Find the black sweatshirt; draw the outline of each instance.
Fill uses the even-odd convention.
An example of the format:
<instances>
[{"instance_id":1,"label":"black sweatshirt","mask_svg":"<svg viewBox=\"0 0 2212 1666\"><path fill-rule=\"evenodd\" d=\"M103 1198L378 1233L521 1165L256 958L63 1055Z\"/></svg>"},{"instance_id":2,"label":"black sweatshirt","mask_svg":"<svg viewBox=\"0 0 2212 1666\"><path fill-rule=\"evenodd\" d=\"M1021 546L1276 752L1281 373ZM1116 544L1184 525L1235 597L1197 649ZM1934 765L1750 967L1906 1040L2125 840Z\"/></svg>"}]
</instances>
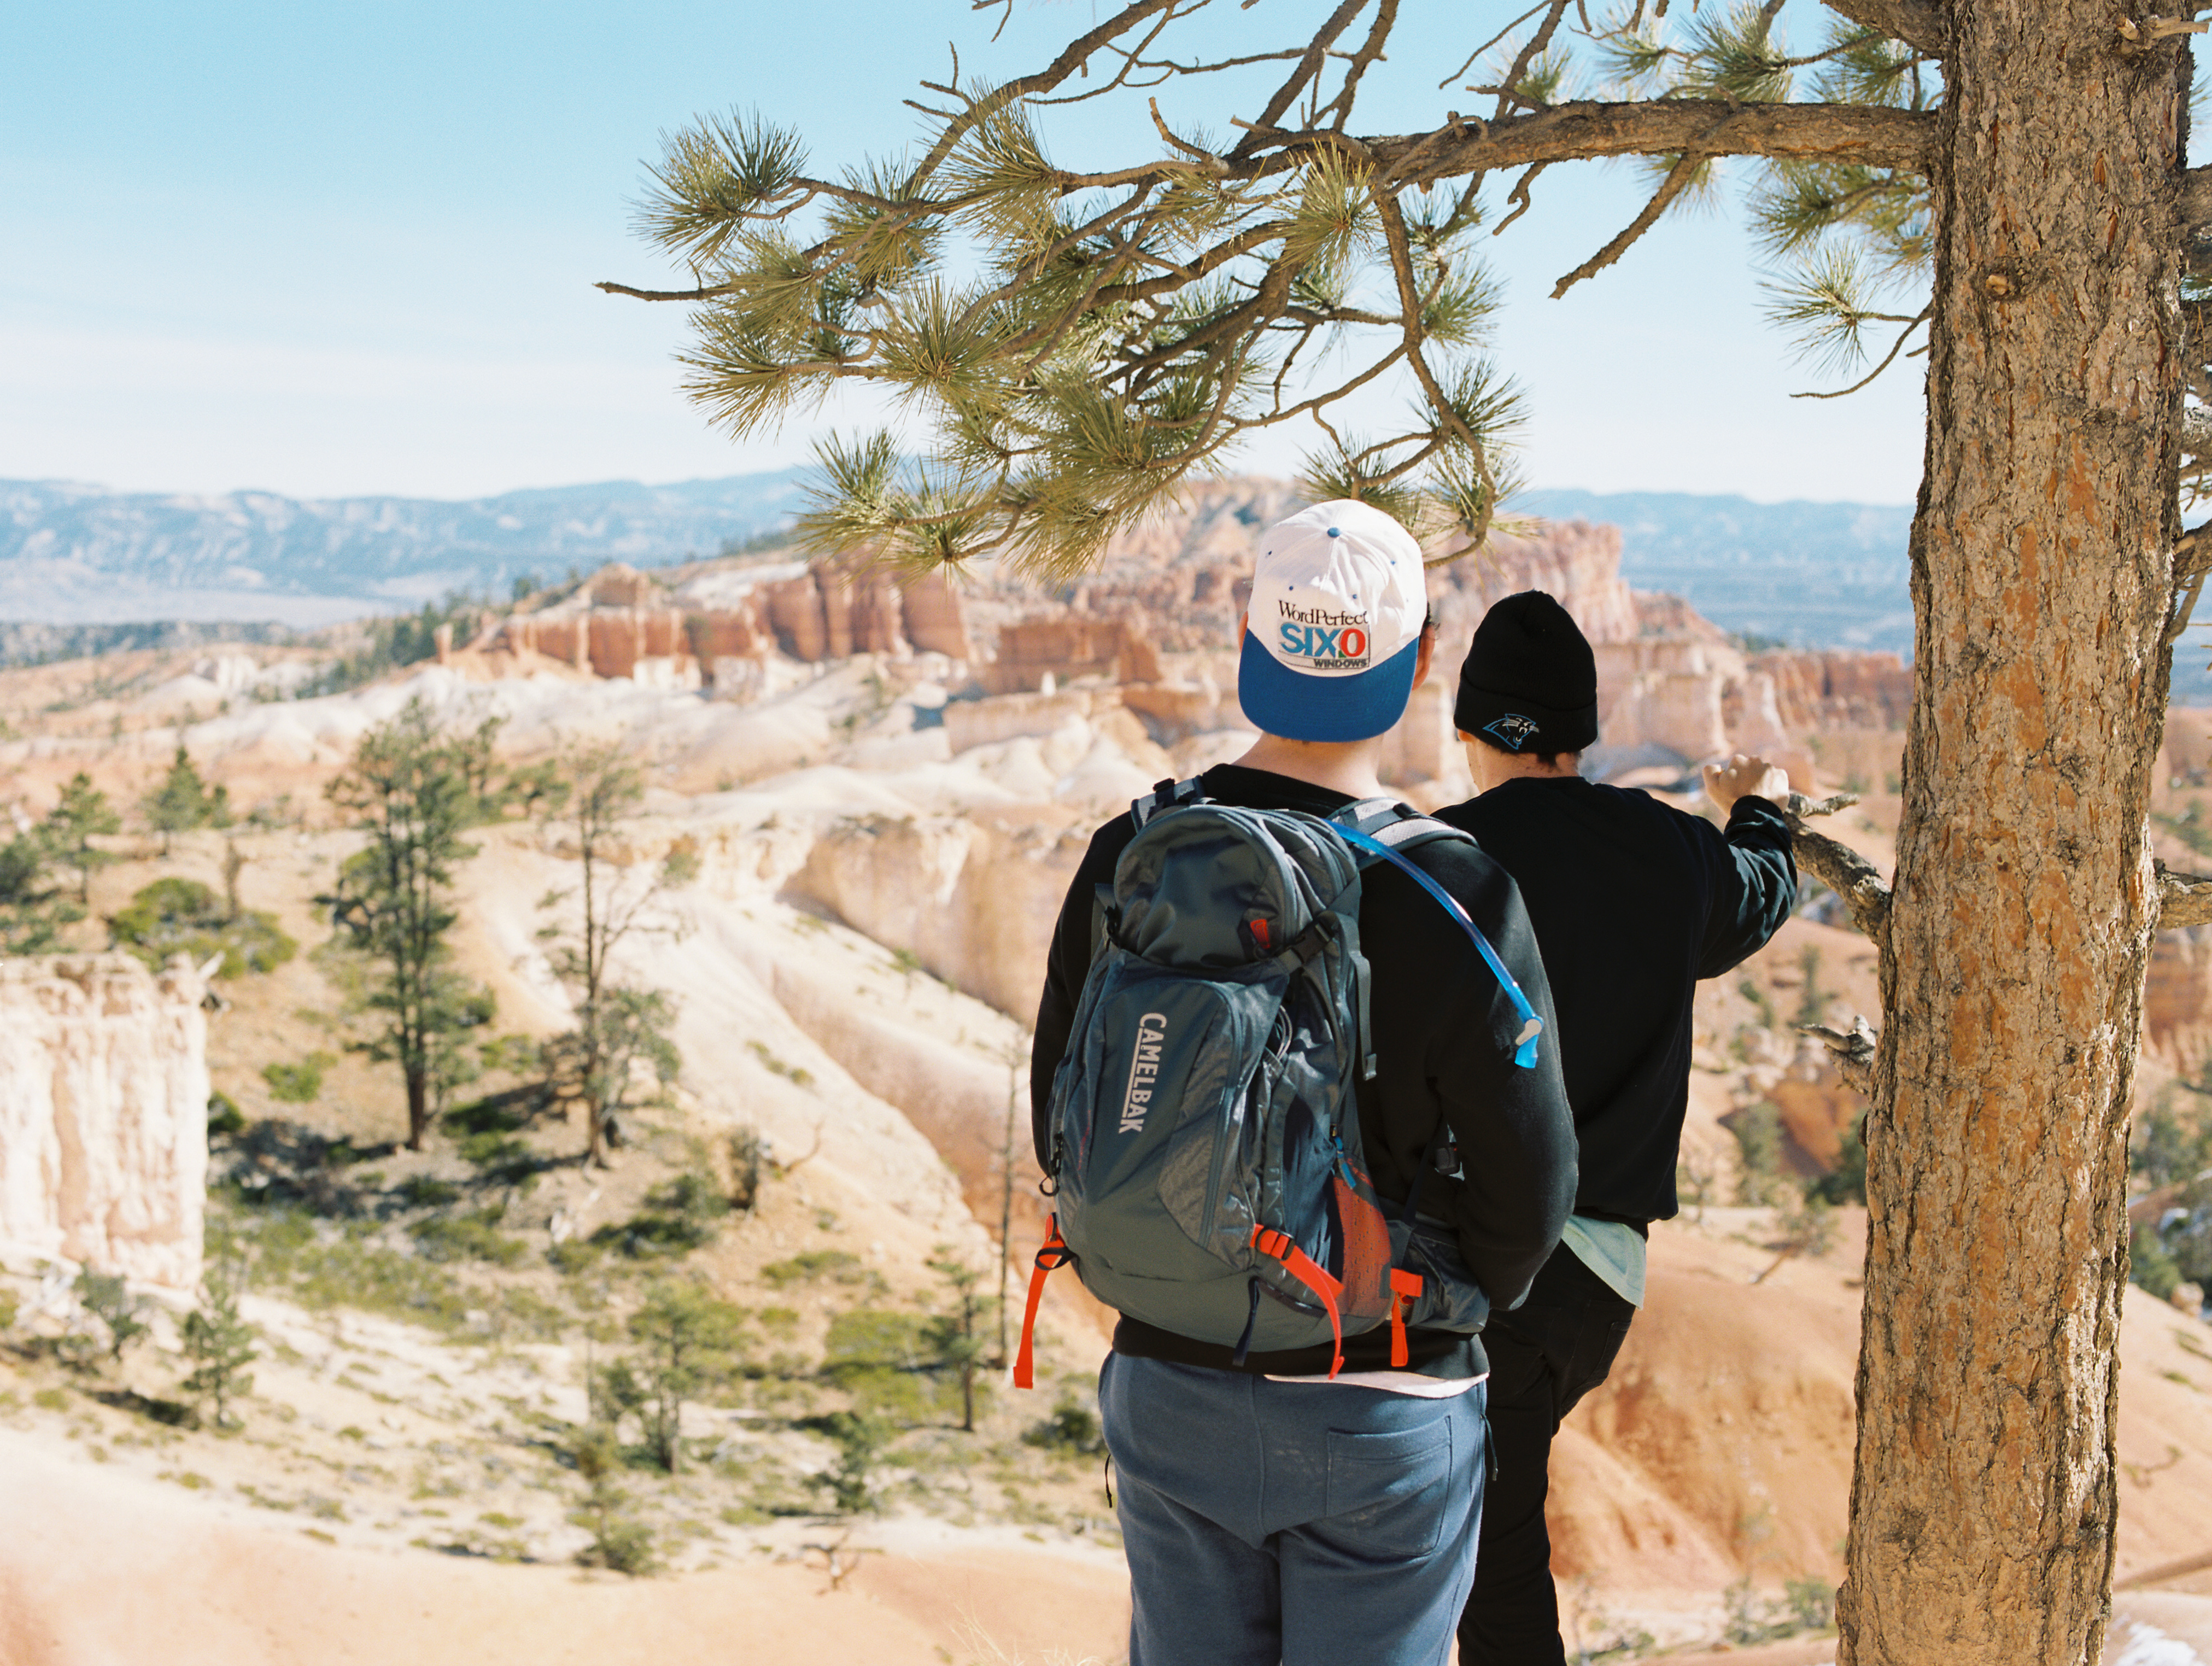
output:
<instances>
[{"instance_id":1,"label":"black sweatshirt","mask_svg":"<svg viewBox=\"0 0 2212 1666\"><path fill-rule=\"evenodd\" d=\"M1512 879L1480 849L1459 841L1435 841L1407 854L1461 903L1510 969L1546 1025L1534 1070L1511 1062L1521 1018L1459 925L1407 875L1380 862L1364 871L1358 920L1361 945L1371 968L1371 1012L1377 1077L1359 1090L1360 1131L1372 1178L1387 1202L1404 1198L1442 1116L1458 1144L1464 1182L1433 1178L1422 1190L1422 1212L1454 1225L1467 1263L1495 1308L1517 1304L1559 1239L1575 1189L1575 1139L1542 964ZM1092 952L1091 933L1096 886L1109 883L1136 829L1126 813L1097 830L1058 916L1036 1027L1032 1066L1033 1133L1039 1164L1049 1169L1048 1109L1054 1073L1065 1052ZM1201 776L1207 796L1227 805L1329 814L1354 801L1341 793L1269 772L1224 764ZM1168 1333L1123 1316L1113 1341L1122 1353L1230 1370L1233 1349ZM1437 1378L1476 1376L1488 1369L1477 1340L1458 1333L1414 1329L1407 1336L1413 1370ZM1243 1369L1262 1375L1326 1374L1331 1349L1322 1346L1250 1355ZM1346 1371L1388 1369L1389 1327L1345 1338Z\"/></svg>"},{"instance_id":2,"label":"black sweatshirt","mask_svg":"<svg viewBox=\"0 0 2212 1666\"><path fill-rule=\"evenodd\" d=\"M1797 879L1783 812L1762 797L1739 798L1723 832L1647 794L1571 777L1518 777L1438 815L1472 835L1516 880L1548 972L1581 1153L1577 1213L1639 1224L1678 1213L1675 1178L1692 1050L1692 1011L1695 982L1725 973L1765 944L1790 915Z\"/></svg>"}]
</instances>

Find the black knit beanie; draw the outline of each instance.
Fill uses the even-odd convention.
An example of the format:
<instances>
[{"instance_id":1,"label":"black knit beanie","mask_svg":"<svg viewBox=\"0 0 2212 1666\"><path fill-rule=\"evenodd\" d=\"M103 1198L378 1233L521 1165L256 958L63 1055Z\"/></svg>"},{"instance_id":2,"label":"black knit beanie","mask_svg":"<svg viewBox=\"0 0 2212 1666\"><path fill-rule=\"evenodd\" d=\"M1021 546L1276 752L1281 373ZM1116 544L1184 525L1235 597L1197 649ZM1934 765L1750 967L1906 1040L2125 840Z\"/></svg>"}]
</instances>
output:
<instances>
[{"instance_id":1,"label":"black knit beanie","mask_svg":"<svg viewBox=\"0 0 2212 1666\"><path fill-rule=\"evenodd\" d=\"M1543 754L1580 751L1597 739L1596 678L1593 650L1571 616L1551 595L1532 589L1507 598L1492 605L1477 629L1460 673L1454 717L1455 727L1510 752Z\"/></svg>"}]
</instances>

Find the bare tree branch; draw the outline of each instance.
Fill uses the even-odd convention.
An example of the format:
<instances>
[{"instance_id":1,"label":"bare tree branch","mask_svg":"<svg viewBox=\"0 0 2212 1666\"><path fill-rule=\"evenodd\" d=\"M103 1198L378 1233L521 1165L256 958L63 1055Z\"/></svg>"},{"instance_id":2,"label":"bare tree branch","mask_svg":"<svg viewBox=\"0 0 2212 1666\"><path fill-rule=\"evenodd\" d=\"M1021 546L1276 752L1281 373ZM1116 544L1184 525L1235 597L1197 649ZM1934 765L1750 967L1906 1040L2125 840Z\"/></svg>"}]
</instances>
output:
<instances>
[{"instance_id":1,"label":"bare tree branch","mask_svg":"<svg viewBox=\"0 0 2212 1666\"><path fill-rule=\"evenodd\" d=\"M1322 68L1329 48L1365 5L1367 0L1344 0L1317 31L1291 73L1275 92L1231 155L1241 158L1260 144L1262 131L1271 128L1294 103L1298 94Z\"/></svg>"},{"instance_id":2,"label":"bare tree branch","mask_svg":"<svg viewBox=\"0 0 2212 1666\"><path fill-rule=\"evenodd\" d=\"M1792 810L1788 816L1792 838L1792 850L1798 866L1832 889L1844 902L1854 927L1880 945L1885 945L1891 896L1889 887L1873 864L1842 842L1805 826L1805 814L1824 813L1822 806L1814 805Z\"/></svg>"},{"instance_id":3,"label":"bare tree branch","mask_svg":"<svg viewBox=\"0 0 2212 1666\"><path fill-rule=\"evenodd\" d=\"M1664 181L1629 226L1583 264L1558 281L1550 299L1559 300L1577 283L1590 277L1614 263L1656 222L1676 197L1692 182L1709 158L1701 153L1686 150L1670 169Z\"/></svg>"},{"instance_id":4,"label":"bare tree branch","mask_svg":"<svg viewBox=\"0 0 2212 1666\"><path fill-rule=\"evenodd\" d=\"M1851 1029L1844 1032L1817 1023L1797 1026L1801 1031L1818 1037L1827 1049L1838 1076L1849 1085L1869 1098L1873 1097L1872 1070L1878 1049L1878 1038L1864 1015L1854 1013Z\"/></svg>"},{"instance_id":5,"label":"bare tree branch","mask_svg":"<svg viewBox=\"0 0 2212 1666\"><path fill-rule=\"evenodd\" d=\"M2212 879L2167 870L2163 862L2154 862L2160 898L2157 927L2161 930L2212 923Z\"/></svg>"}]
</instances>

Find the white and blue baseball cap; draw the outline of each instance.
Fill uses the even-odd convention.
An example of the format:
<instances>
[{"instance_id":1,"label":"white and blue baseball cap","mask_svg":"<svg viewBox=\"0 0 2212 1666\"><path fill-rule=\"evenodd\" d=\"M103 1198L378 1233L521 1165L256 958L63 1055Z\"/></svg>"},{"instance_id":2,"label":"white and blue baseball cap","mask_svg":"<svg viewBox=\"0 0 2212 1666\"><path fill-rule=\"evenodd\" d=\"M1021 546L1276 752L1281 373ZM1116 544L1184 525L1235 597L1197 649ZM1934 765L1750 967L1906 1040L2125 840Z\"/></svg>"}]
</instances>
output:
<instances>
[{"instance_id":1,"label":"white and blue baseball cap","mask_svg":"<svg viewBox=\"0 0 2212 1666\"><path fill-rule=\"evenodd\" d=\"M1238 699L1247 719L1267 733L1304 741L1340 742L1367 739L1389 730L1403 714L1412 688L1427 607L1422 551L1412 534L1389 514L1354 499L1320 503L1273 526L1261 539L1238 672Z\"/></svg>"}]
</instances>

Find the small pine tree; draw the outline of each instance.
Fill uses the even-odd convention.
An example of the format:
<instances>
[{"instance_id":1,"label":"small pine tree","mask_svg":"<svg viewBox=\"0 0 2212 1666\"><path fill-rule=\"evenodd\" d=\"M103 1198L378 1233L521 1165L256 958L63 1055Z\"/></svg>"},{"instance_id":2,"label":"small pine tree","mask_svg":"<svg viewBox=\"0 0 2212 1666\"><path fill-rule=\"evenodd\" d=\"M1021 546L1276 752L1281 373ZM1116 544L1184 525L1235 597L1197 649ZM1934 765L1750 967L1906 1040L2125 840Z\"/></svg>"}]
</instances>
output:
<instances>
[{"instance_id":1,"label":"small pine tree","mask_svg":"<svg viewBox=\"0 0 2212 1666\"><path fill-rule=\"evenodd\" d=\"M623 1382L635 1382L642 1393L633 1401L643 1426L645 1443L666 1474L677 1474L681 1468L681 1410L684 1401L726 1379L743 1342L741 1310L693 1285L671 1283L655 1287L628 1322L629 1334L641 1348L635 1378L625 1371Z\"/></svg>"},{"instance_id":2,"label":"small pine tree","mask_svg":"<svg viewBox=\"0 0 2212 1666\"><path fill-rule=\"evenodd\" d=\"M40 824L40 835L55 855L78 873L77 903L88 907L90 879L94 872L118 860L116 855L91 843L94 837L119 832L122 818L86 773L79 770L63 787L58 803Z\"/></svg>"},{"instance_id":3,"label":"small pine tree","mask_svg":"<svg viewBox=\"0 0 2212 1666\"><path fill-rule=\"evenodd\" d=\"M834 1467L814 1476L815 1483L830 1492L836 1512L851 1516L878 1508L878 1503L873 1483L873 1471L893 1433L890 1424L880 1417L851 1411L838 1411L819 1420L818 1426L836 1445L839 1456Z\"/></svg>"},{"instance_id":4,"label":"small pine tree","mask_svg":"<svg viewBox=\"0 0 2212 1666\"><path fill-rule=\"evenodd\" d=\"M651 1529L620 1513L629 1499L614 1481L622 1468L622 1455L616 1431L609 1423L594 1420L580 1432L569 1453L578 1473L588 1488L580 1507L570 1518L592 1534L592 1544L579 1560L635 1577L652 1572L656 1566Z\"/></svg>"},{"instance_id":5,"label":"small pine tree","mask_svg":"<svg viewBox=\"0 0 2212 1666\"><path fill-rule=\"evenodd\" d=\"M252 1392L254 1379L244 1368L259 1356L252 1345L256 1332L240 1315L239 1302L246 1280L243 1261L226 1254L212 1262L204 1279L201 1303L185 1316L181 1328L182 1349L195 1368L180 1383L181 1391L195 1399L211 1402L216 1427L231 1426L230 1404Z\"/></svg>"},{"instance_id":6,"label":"small pine tree","mask_svg":"<svg viewBox=\"0 0 2212 1666\"><path fill-rule=\"evenodd\" d=\"M612 969L613 952L634 931L661 929L647 924L648 907L661 892L684 885L696 871L696 854L679 848L642 884L631 884L615 852L622 826L635 812L643 797L643 779L620 746L608 745L576 751L562 758L561 790L548 795L549 814L574 830L580 868L574 928L550 924L538 934L551 945L553 970L574 994L575 1027L549 1043L545 1055L554 1091L565 1099L581 1101L586 1115L586 1161L606 1167L608 1148L617 1141L619 1114L632 1104L632 1062L646 1060L664 1085L676 1078L682 1061L672 1036L677 1004L665 991L642 989L617 982ZM539 907L550 909L567 902L572 893L556 890L541 899Z\"/></svg>"},{"instance_id":7,"label":"small pine tree","mask_svg":"<svg viewBox=\"0 0 2212 1666\"><path fill-rule=\"evenodd\" d=\"M160 785L141 802L149 825L162 835L162 855L170 854L173 833L210 826L221 827L230 824L228 788L219 785L210 788L198 770L183 743L179 744L171 766Z\"/></svg>"},{"instance_id":8,"label":"small pine tree","mask_svg":"<svg viewBox=\"0 0 2212 1666\"><path fill-rule=\"evenodd\" d=\"M961 1429L972 1432L975 1427L975 1381L978 1370L988 1351L980 1322L989 1304L977 1293L981 1274L959 1258L951 1246L939 1244L927 1266L945 1280L950 1297L948 1308L931 1320L927 1333L939 1367L957 1374L961 1388L963 1412Z\"/></svg>"},{"instance_id":9,"label":"small pine tree","mask_svg":"<svg viewBox=\"0 0 2212 1666\"><path fill-rule=\"evenodd\" d=\"M342 866L336 891L316 900L330 909L341 937L376 969L362 1005L386 1018L381 1032L365 1048L372 1059L399 1063L408 1100L408 1149L421 1150L434 1114L449 1086L472 1068L465 1037L490 1021L495 1008L489 991L452 970L447 935L459 917L451 898L454 867L477 852L461 833L483 818L483 799L472 785L484 733L458 740L441 733L426 704L416 697L389 721L364 734L348 768L325 789L331 803L350 814L365 842Z\"/></svg>"},{"instance_id":10,"label":"small pine tree","mask_svg":"<svg viewBox=\"0 0 2212 1666\"><path fill-rule=\"evenodd\" d=\"M0 954L23 955L49 952L61 946L63 928L83 918L83 910L49 881L49 851L44 842L33 834L18 835L0 847Z\"/></svg>"},{"instance_id":11,"label":"small pine tree","mask_svg":"<svg viewBox=\"0 0 2212 1666\"><path fill-rule=\"evenodd\" d=\"M83 1310L100 1321L107 1334L109 1359L119 1365L126 1350L149 1333L150 1328L143 1317L149 1306L144 1298L132 1295L121 1274L100 1274L88 1268L80 1272L73 1289Z\"/></svg>"}]
</instances>

